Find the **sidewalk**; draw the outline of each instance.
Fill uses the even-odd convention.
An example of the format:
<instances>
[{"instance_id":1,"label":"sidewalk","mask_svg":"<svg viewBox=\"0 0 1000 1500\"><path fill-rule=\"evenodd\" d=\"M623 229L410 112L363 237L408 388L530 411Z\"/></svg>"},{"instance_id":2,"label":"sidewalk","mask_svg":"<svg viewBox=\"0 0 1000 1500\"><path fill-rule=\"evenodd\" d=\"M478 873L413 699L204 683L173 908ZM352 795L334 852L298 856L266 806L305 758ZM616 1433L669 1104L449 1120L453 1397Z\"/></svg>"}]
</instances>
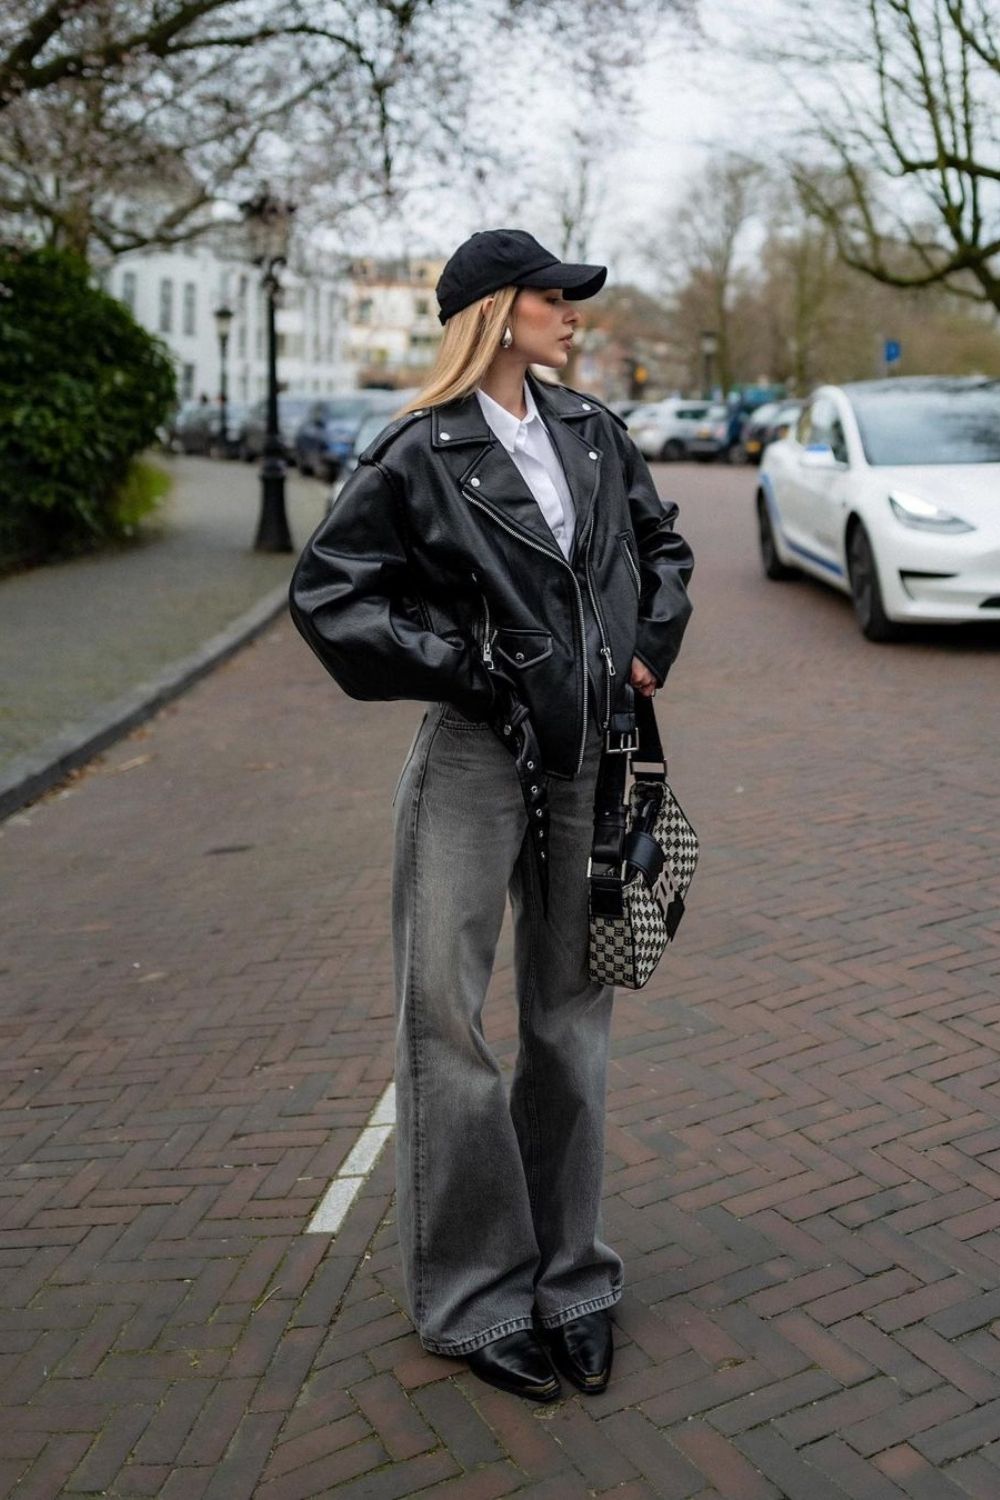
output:
<instances>
[{"instance_id":1,"label":"sidewalk","mask_svg":"<svg viewBox=\"0 0 1000 1500\"><path fill-rule=\"evenodd\" d=\"M293 558L252 552L261 486L255 467L189 457L162 456L156 460L176 477L160 517L148 524L142 541L116 550L22 573L0 582L0 778L60 739L71 741L84 724L99 724L112 705L130 697L270 597L274 609L290 574ZM287 479L287 508L294 541L300 548L324 513L325 486L299 477L293 469Z\"/></svg>"},{"instance_id":2,"label":"sidewalk","mask_svg":"<svg viewBox=\"0 0 1000 1500\"><path fill-rule=\"evenodd\" d=\"M66 787L0 826L0 1498L102 1495L121 1500L387 1500L411 1494L477 1500L508 1494L546 1500L995 1500L1000 1490L1000 872L996 850L995 707L982 685L993 656L952 636L882 652L859 641L846 601L812 585L766 586L756 563L745 474L675 469L668 476L698 558L695 616L680 664L657 703L677 791L704 844L679 941L644 992L618 992L609 1087L604 1232L626 1262L611 1385L540 1409L482 1385L465 1364L423 1353L401 1301L390 1139L337 1232L309 1232L311 1218L391 1079L393 1027L389 940L389 794L420 711L415 703L357 704L336 691L285 618ZM507 929L485 1025L508 1071L517 1045Z\"/></svg>"}]
</instances>

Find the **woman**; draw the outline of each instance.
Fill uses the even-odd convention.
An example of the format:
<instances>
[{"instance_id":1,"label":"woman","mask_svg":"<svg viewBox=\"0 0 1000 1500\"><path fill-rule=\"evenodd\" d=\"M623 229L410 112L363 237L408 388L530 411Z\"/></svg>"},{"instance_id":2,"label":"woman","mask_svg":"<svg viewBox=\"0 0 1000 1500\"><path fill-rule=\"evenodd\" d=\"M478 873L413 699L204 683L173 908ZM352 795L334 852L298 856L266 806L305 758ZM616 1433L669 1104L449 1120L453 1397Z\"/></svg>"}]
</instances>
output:
<instances>
[{"instance_id":1,"label":"woman","mask_svg":"<svg viewBox=\"0 0 1000 1500\"><path fill-rule=\"evenodd\" d=\"M430 702L406 758L394 797L393 934L396 988L397 1206L406 1298L424 1349L465 1359L480 1379L542 1402L561 1394L554 1367L587 1393L605 1388L613 1360L610 1308L622 1295L623 1261L600 1237L605 1090L613 989L588 978L587 868L594 828L594 792L602 745L617 746L633 727L633 691L653 695L676 656L689 613L690 548L672 528L677 506L661 504L645 463L617 418L592 397L536 380L528 366L565 367L579 316L574 304L603 286L606 267L564 264L521 230L475 233L449 260L436 287L444 332L436 364L421 395L371 444L297 564L291 588L292 618L346 693L360 699L411 698ZM513 904L520 1048L509 1098L482 1029L482 1012L508 893Z\"/></svg>"}]
</instances>

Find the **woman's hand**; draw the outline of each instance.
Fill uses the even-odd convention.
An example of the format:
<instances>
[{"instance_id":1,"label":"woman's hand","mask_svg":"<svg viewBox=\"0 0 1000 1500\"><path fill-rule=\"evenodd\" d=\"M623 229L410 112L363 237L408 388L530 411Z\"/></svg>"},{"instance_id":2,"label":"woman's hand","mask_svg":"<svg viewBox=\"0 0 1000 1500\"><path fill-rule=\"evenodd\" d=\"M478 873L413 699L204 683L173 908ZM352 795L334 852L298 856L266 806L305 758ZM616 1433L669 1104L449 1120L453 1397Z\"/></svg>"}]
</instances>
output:
<instances>
[{"instance_id":1,"label":"woman's hand","mask_svg":"<svg viewBox=\"0 0 1000 1500\"><path fill-rule=\"evenodd\" d=\"M644 696L651 697L655 694L657 685L656 679L653 674L645 664L634 656L631 664L630 679L631 685Z\"/></svg>"}]
</instances>

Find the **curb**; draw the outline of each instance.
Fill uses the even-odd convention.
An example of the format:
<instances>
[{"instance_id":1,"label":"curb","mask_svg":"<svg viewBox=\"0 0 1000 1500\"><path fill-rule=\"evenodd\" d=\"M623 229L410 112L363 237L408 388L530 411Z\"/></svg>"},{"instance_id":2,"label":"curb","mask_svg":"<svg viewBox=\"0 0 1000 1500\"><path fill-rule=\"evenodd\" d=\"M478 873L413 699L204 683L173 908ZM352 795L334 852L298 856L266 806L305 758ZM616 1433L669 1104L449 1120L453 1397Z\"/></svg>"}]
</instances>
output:
<instances>
[{"instance_id":1,"label":"curb","mask_svg":"<svg viewBox=\"0 0 1000 1500\"><path fill-rule=\"evenodd\" d=\"M38 797L153 714L254 638L287 608L288 584L282 584L268 593L242 615L187 656L167 666L155 676L111 702L83 721L67 726L32 753L17 758L0 776L0 819L5 818Z\"/></svg>"}]
</instances>

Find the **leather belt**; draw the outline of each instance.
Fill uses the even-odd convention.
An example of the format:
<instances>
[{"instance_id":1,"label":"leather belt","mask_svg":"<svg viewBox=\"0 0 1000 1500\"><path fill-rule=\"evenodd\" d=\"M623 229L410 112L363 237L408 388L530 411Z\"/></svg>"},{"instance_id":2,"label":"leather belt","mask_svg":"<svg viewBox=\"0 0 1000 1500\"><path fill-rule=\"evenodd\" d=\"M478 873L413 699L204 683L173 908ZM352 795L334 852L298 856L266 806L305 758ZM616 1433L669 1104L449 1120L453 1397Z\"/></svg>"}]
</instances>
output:
<instances>
[{"instance_id":1,"label":"leather belt","mask_svg":"<svg viewBox=\"0 0 1000 1500\"><path fill-rule=\"evenodd\" d=\"M547 780L542 771L541 754L528 707L515 699L509 706L508 711L494 725L495 730L513 757L528 821L528 836L538 874L544 915L548 913L549 869L549 809Z\"/></svg>"}]
</instances>

